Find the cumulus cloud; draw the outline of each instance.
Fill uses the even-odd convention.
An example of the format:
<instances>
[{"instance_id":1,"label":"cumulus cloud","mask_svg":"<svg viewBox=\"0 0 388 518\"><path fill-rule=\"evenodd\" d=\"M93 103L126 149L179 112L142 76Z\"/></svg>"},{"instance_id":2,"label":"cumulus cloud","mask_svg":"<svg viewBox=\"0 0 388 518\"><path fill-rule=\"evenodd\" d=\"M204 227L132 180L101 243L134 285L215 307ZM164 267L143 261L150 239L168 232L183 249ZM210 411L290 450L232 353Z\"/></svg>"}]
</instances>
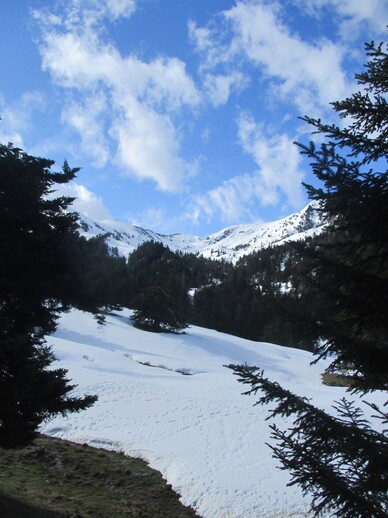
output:
<instances>
[{"instance_id":1,"label":"cumulus cloud","mask_svg":"<svg viewBox=\"0 0 388 518\"><path fill-rule=\"evenodd\" d=\"M218 107L227 103L232 93L235 92L239 93L245 89L250 83L249 77L242 70L238 70L234 61L234 57L229 47L229 43L223 43L220 39L219 29L218 25L211 29L207 27L198 27L194 21L190 20L188 26L188 31L189 37L197 53L201 54L201 61L199 67L199 71L202 78L204 94L214 107ZM217 68L220 64L224 70L218 72Z\"/></svg>"},{"instance_id":2,"label":"cumulus cloud","mask_svg":"<svg viewBox=\"0 0 388 518\"><path fill-rule=\"evenodd\" d=\"M263 206L273 206L279 204L280 200L285 200L287 206L298 208L303 201L303 195L301 183L304 177L301 167L301 159L298 149L286 134L269 137L262 127L254 121L252 117L247 114L242 114L238 120L238 133L241 144L245 152L251 155L257 166L256 172L249 174L239 175L224 182L219 186L203 194L192 198L186 217L194 223L198 223L203 219L209 222L216 216L228 224L238 221L257 219L257 213L254 209L259 204Z\"/></svg>"},{"instance_id":3,"label":"cumulus cloud","mask_svg":"<svg viewBox=\"0 0 388 518\"><path fill-rule=\"evenodd\" d=\"M256 123L250 115L246 114L241 114L238 120L238 132L241 144L245 152L251 155L258 167L258 175L262 188L262 196L261 201L265 204L275 204L278 200L278 193L281 192L286 196L287 202L290 206L295 208L299 206L303 199L301 183L304 177L301 167L301 156L299 150L295 145L292 138L285 134L270 136L266 133L263 127Z\"/></svg>"},{"instance_id":4,"label":"cumulus cloud","mask_svg":"<svg viewBox=\"0 0 388 518\"><path fill-rule=\"evenodd\" d=\"M103 2L100 0L71 0L67 4L67 9L66 16L64 20L65 27L69 30L74 31L79 31L83 32L88 29L99 24L105 18L114 21L120 18L129 18L136 9L136 0L104 0ZM48 16L49 23L62 24L60 18L51 13L44 13L46 21ZM35 16L40 16L39 10Z\"/></svg>"},{"instance_id":5,"label":"cumulus cloud","mask_svg":"<svg viewBox=\"0 0 388 518\"><path fill-rule=\"evenodd\" d=\"M282 19L282 11L277 2L252 1L236 1L233 7L222 12L222 25L220 30L215 26L199 27L192 21L189 26L189 33L196 50L202 57L202 67L208 73L222 66L234 67L236 73L242 70L244 63L255 68L257 77L263 76L271 81L271 96L296 106L302 113L314 113L318 108L327 107L328 103L343 96L349 89L349 84L341 65L345 48L326 39L318 40L312 43L304 41L296 34L292 33Z\"/></svg>"},{"instance_id":6,"label":"cumulus cloud","mask_svg":"<svg viewBox=\"0 0 388 518\"><path fill-rule=\"evenodd\" d=\"M351 41L357 38L362 30L365 34L366 29L373 39L381 35L385 35L388 16L388 6L384 1L378 0L293 0L294 4L304 11L319 18L325 12L331 12L333 21L338 27L340 34L345 41Z\"/></svg>"},{"instance_id":7,"label":"cumulus cloud","mask_svg":"<svg viewBox=\"0 0 388 518\"><path fill-rule=\"evenodd\" d=\"M85 98L83 102L78 102L74 101L67 104L62 111L62 122L64 122L73 128L79 133L81 140L81 148L86 155L92 158L94 167L102 167L108 162L110 155L109 145L104 132L104 114L108 108L107 99L103 93L99 92L94 96Z\"/></svg>"},{"instance_id":8,"label":"cumulus cloud","mask_svg":"<svg viewBox=\"0 0 388 518\"><path fill-rule=\"evenodd\" d=\"M354 54L354 38L358 37L360 24L379 34L384 30L388 7L378 0L305 0L290 0L287 7L280 2L265 0L236 0L231 7L219 13L216 24L212 19L203 27L192 21L188 24L189 38L201 59L200 70L205 91L215 107L228 102L231 93L240 83L244 89L244 84L255 87L258 101L265 99L268 107L282 103L284 120L291 114L293 118L300 114L329 118L334 116L330 107L330 102L347 97L356 87L352 77L347 76L346 65L350 54ZM301 169L301 159L298 149L293 143L294 139L282 132L276 135L245 113L238 119L238 140L244 152L250 155L257 165L256 173L236 176L208 192L193 198L187 217L196 222L203 218L209 220L216 216L228 223L241 219L255 217L251 212L253 204L258 202L263 205L276 205L285 200L289 207L298 208L304 199L301 184L304 175ZM338 30L331 39L320 37L305 39L296 31L291 29L286 17L287 9L291 4L305 15L317 17L330 15L331 22ZM276 119L272 127L281 128L282 121Z\"/></svg>"},{"instance_id":9,"label":"cumulus cloud","mask_svg":"<svg viewBox=\"0 0 388 518\"><path fill-rule=\"evenodd\" d=\"M29 131L32 127L32 119L34 112L44 110L45 104L44 98L40 92L26 92L16 101L11 103L7 102L5 98L0 95L0 111L1 115L0 134L0 138L1 142L6 143L11 142L15 145L24 148L25 144L23 136L28 135Z\"/></svg>"},{"instance_id":10,"label":"cumulus cloud","mask_svg":"<svg viewBox=\"0 0 388 518\"><path fill-rule=\"evenodd\" d=\"M67 184L58 184L54 186L54 191L51 196L54 197L63 196L76 197L75 202L68 208L73 211L79 212L93 219L100 220L109 220L113 219L109 211L104 205L102 198L91 191L81 184L72 182Z\"/></svg>"},{"instance_id":11,"label":"cumulus cloud","mask_svg":"<svg viewBox=\"0 0 388 518\"><path fill-rule=\"evenodd\" d=\"M121 165L123 172L140 180L152 179L161 190L176 191L183 188L188 173L192 174L196 168L181 157L179 123L180 110L186 107L193 108L199 104L201 99L194 82L187 73L183 62L176 58L158 57L148 62L142 61L134 55L123 56L113 44L105 41L100 21L105 16L112 18L131 15L135 7L135 2L127 0L111 0L107 2L72 0L65 17L52 19L36 14L42 25L42 40L40 46L43 68L50 73L54 82L69 92L70 100L63 110L62 119L80 134L83 152L93 157L95 164L101 166L112 160Z\"/></svg>"},{"instance_id":12,"label":"cumulus cloud","mask_svg":"<svg viewBox=\"0 0 388 518\"><path fill-rule=\"evenodd\" d=\"M125 121L119 120L113 123L110 133L118 144L117 161L125 168L131 170L133 175L139 179L153 179L161 190L173 192L181 190L185 180L195 174L195 165L186 163L179 155L179 145L178 136L170 118L159 114L133 98L129 98L126 103L125 110Z\"/></svg>"},{"instance_id":13,"label":"cumulus cloud","mask_svg":"<svg viewBox=\"0 0 388 518\"><path fill-rule=\"evenodd\" d=\"M282 104L284 119L306 113L319 117L332 101L348 95L354 85L345 73L344 65L353 44L333 33L332 40L317 37L304 40L300 34L291 30L284 13L290 5L308 15L318 17L332 13L332 22L343 35L353 27L352 38L357 32L357 24L366 23L371 28L380 27L386 11L379 0L289 0L286 5L274 0L237 0L202 26L191 20L188 24L188 35L200 59L198 71L201 87L195 83L184 62L176 57L156 56L146 61L134 53L123 55L108 37L104 27L107 22L133 16L136 10L136 0L68 0L65 12L60 14L36 11L36 17L41 25L40 49L43 68L51 75L53 82L65 91L62 121L80 136L80 152L92 158L97 168L112 163L119 166L123 173L136 179L152 181L161 191L176 192L186 189L190 177L196 174L197 166L183 157L185 120L184 116L201 108L224 108L234 94L247 93L238 98L238 109L252 103L251 93L255 88L257 107L264 99L261 110L265 111L269 103ZM192 221L219 217L226 223L256 218L256 206L269 206L285 202L287 206L298 208L302 200L300 156L290 137L281 132L277 135L244 112L238 119L236 137L241 149L250 156L256 165L255 172L238 175L223 182L217 187L193 198L186 214ZM208 127L201 130L204 143L213 133L210 110ZM163 212L150 210L149 220L167 216ZM275 120L273 126L281 127L283 120Z\"/></svg>"},{"instance_id":14,"label":"cumulus cloud","mask_svg":"<svg viewBox=\"0 0 388 518\"><path fill-rule=\"evenodd\" d=\"M239 50L250 62L260 68L267 77L272 78L278 82L277 92L286 100L293 103L303 112L310 110L317 104L325 106L334 99L342 98L348 87L345 75L341 67L342 48L330 41L324 40L312 44L302 40L298 35L292 34L286 25L282 23L280 16L272 6L259 3L238 2L233 8L223 14L231 24L234 35L233 44L235 51Z\"/></svg>"},{"instance_id":15,"label":"cumulus cloud","mask_svg":"<svg viewBox=\"0 0 388 518\"><path fill-rule=\"evenodd\" d=\"M218 74L218 75L210 73L205 74L204 79L204 88L208 97L212 104L216 107L226 104L233 90L234 91L240 91L245 88L249 81L245 75L237 71L227 74Z\"/></svg>"}]
</instances>

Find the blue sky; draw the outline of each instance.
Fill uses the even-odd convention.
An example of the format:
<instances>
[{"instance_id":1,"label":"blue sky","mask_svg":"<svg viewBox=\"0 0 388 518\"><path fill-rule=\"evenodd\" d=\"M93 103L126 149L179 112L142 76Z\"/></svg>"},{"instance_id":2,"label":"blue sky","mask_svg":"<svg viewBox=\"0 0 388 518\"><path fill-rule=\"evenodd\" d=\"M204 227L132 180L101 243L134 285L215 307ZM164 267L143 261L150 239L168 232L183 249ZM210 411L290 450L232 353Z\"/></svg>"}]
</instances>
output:
<instances>
[{"instance_id":1,"label":"blue sky","mask_svg":"<svg viewBox=\"0 0 388 518\"><path fill-rule=\"evenodd\" d=\"M61 2L42 0L5 0L0 18L1 64L0 99L0 141L11 141L31 154L53 159L58 169L66 158L72 167L82 167L75 183L67 187L66 193L77 196L76 208L98 219L112 218L146 227L162 233L187 232L203 236L232 224L274 220L301 209L308 201L301 181L314 182L308 165L300 155L293 141L308 142L311 138L308 127L297 117L308 114L332 122L334 115L328 103L344 98L355 90L354 74L361 71L365 61L364 42L385 40L388 9L385 0L68 0Z\"/></svg>"}]
</instances>

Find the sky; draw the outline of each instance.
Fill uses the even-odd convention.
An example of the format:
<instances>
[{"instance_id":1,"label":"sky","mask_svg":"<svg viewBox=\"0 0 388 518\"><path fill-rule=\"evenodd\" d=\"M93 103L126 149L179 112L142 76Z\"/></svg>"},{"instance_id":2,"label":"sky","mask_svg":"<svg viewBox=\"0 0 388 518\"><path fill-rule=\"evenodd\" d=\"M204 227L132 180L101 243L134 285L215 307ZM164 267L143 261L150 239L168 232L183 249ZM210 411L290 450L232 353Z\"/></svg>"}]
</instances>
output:
<instances>
[{"instance_id":1,"label":"sky","mask_svg":"<svg viewBox=\"0 0 388 518\"><path fill-rule=\"evenodd\" d=\"M358 89L353 75L362 71L365 61L364 42L385 40L388 17L388 4L383 0L142 0L3 0L0 20L0 143L12 142L29 154L54 160L57 171L66 159L70 166L81 168L76 180L57 192L78 197L73 207L95 219L113 219L141 226L162 233L190 233L204 237L229 225L276 220L301 209L309 202L301 182L316 183L307 160L300 155L295 141L304 143L319 138L299 117L306 115L322 118L325 122L337 122L329 102L344 99Z\"/></svg>"}]
</instances>

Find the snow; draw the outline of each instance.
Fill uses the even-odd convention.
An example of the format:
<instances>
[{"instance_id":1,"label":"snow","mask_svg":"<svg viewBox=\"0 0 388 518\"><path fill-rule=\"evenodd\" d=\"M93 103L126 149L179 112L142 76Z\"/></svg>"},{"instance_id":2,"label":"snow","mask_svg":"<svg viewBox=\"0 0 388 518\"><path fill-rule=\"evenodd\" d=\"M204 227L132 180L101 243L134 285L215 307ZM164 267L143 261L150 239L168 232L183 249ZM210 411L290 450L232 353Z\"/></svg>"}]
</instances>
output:
<instances>
[{"instance_id":1,"label":"snow","mask_svg":"<svg viewBox=\"0 0 388 518\"><path fill-rule=\"evenodd\" d=\"M304 239L320 232L326 227L323 217L316 210L317 202L310 202L304 209L275 222L243 224L228 227L218 232L203 238L188 234L180 234L164 235L139 227L121 222L107 220L99 221L93 220L80 213L81 226L80 233L87 238L103 234L108 234L106 242L111 248L115 247L120 255L127 257L140 245L148 241L160 242L174 251L196 254L208 258L233 262L246 255L270 246L280 245L290 241Z\"/></svg>"},{"instance_id":2,"label":"snow","mask_svg":"<svg viewBox=\"0 0 388 518\"><path fill-rule=\"evenodd\" d=\"M255 398L240 395L244 388L225 364L244 362L264 368L266 375L299 394L308 396L317 405L327 410L346 393L343 388L322 386L321 379L324 363L310 367L311 354L305 351L251 341L193 326L184 334L155 334L135 329L130 322L130 309L106 315L106 324L101 326L91 314L73 310L60 318L57 331L48 340L61 366L67 369L78 394L97 394L100 400L86 411L64 417L58 417L40 427L42 433L94 446L117 450L143 459L160 472L180 495L183 503L194 507L200 516L207 518L309 517L309 500L303 497L298 487L287 487L288 473L277 469L269 447L264 444L270 440L269 424L265 419L268 409L254 405ZM284 419L278 426L285 427L287 423Z\"/></svg>"}]
</instances>

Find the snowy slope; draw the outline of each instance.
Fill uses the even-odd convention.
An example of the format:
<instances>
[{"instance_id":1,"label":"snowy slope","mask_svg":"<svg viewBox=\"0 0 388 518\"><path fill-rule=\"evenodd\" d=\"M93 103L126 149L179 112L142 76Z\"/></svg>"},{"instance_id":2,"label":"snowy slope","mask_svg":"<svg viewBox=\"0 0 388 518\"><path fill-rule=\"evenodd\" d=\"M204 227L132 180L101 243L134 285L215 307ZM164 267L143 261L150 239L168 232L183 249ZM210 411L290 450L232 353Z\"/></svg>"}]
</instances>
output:
<instances>
[{"instance_id":1,"label":"snowy slope","mask_svg":"<svg viewBox=\"0 0 388 518\"><path fill-rule=\"evenodd\" d=\"M344 389L322 386L319 378L325 364L310 366L311 354L305 351L250 341L198 327L190 327L187 333L181 335L155 334L135 329L128 318L130 311L124 310L107 316L105 325L101 325L89 314L74 310L61 317L56 333L48 339L61 363L78 387L78 393L95 393L100 398L92 408L67 418L59 417L41 427L43 433L79 442L117 450L146 459L152 467L159 470L176 491L180 492L184 504L194 506L203 518L259 518L308 516L308 500L302 497L299 487L287 487L288 474L278 469L265 442L269 440L270 432L265 418L267 409L253 406L255 399L241 395L243 387L224 364L248 362L265 369L266 375L299 394L308 396L320 407L330 410L333 401L344 395Z\"/></svg>"},{"instance_id":2,"label":"snowy slope","mask_svg":"<svg viewBox=\"0 0 388 518\"><path fill-rule=\"evenodd\" d=\"M243 256L271 245L279 244L292 239L302 239L321 229L323 225L322 217L314 209L315 204L311 203L299 212L277 221L263 224L255 223L228 227L207 237L203 238L187 234L162 235L155 232L121 222L104 220L100 221L92 220L81 214L81 232L84 236L89 237L107 233L109 246L117 248L120 255L127 256L142 243L152 240L168 246L173 250L197 254L217 259L224 259L228 261L234 261Z\"/></svg>"}]
</instances>

